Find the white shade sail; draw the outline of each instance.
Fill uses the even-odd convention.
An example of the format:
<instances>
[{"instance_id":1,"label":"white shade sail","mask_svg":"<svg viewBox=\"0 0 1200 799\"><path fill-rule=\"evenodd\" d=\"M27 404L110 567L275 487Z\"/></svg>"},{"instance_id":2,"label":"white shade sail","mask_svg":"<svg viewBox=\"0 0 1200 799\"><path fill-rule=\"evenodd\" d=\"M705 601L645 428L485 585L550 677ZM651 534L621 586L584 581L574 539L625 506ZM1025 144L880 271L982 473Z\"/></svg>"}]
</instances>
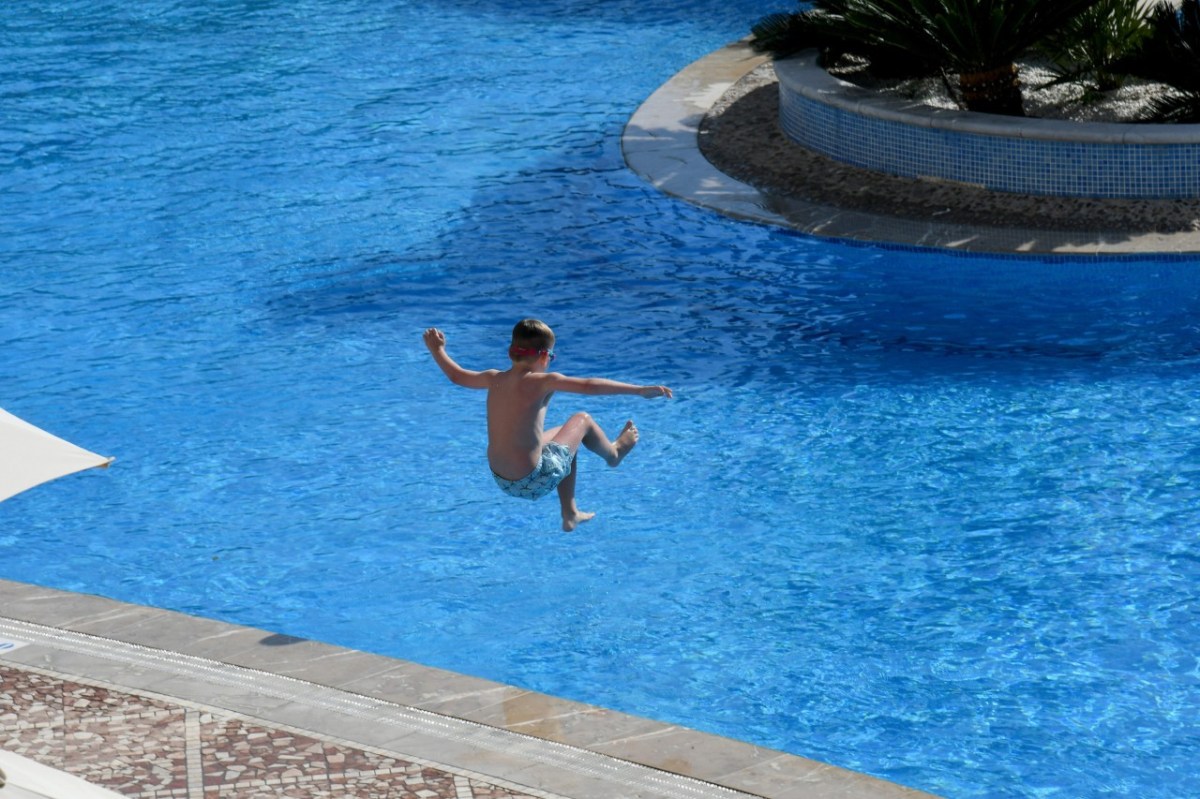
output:
<instances>
[{"instance_id":1,"label":"white shade sail","mask_svg":"<svg viewBox=\"0 0 1200 799\"><path fill-rule=\"evenodd\" d=\"M23 756L0 750L0 799L122 799L121 795L89 783L78 777L43 765Z\"/></svg>"},{"instance_id":2,"label":"white shade sail","mask_svg":"<svg viewBox=\"0 0 1200 799\"><path fill-rule=\"evenodd\" d=\"M107 466L113 459L87 451L34 426L0 408L0 501L46 481L89 468Z\"/></svg>"}]
</instances>

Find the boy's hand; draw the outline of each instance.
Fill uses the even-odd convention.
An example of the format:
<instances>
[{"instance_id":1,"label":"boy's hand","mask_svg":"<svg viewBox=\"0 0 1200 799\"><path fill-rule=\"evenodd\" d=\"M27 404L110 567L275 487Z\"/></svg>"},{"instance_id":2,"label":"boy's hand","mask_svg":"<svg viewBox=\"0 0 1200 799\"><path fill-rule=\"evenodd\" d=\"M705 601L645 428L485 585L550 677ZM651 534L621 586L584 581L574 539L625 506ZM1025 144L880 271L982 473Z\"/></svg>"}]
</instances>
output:
<instances>
[{"instance_id":1,"label":"boy's hand","mask_svg":"<svg viewBox=\"0 0 1200 799\"><path fill-rule=\"evenodd\" d=\"M424 331L423 338L428 349L432 352L445 347L446 339L444 334L436 328L430 328Z\"/></svg>"},{"instance_id":2,"label":"boy's hand","mask_svg":"<svg viewBox=\"0 0 1200 799\"><path fill-rule=\"evenodd\" d=\"M665 386L642 386L637 394L647 399L659 397L673 398L673 393L671 389Z\"/></svg>"}]
</instances>

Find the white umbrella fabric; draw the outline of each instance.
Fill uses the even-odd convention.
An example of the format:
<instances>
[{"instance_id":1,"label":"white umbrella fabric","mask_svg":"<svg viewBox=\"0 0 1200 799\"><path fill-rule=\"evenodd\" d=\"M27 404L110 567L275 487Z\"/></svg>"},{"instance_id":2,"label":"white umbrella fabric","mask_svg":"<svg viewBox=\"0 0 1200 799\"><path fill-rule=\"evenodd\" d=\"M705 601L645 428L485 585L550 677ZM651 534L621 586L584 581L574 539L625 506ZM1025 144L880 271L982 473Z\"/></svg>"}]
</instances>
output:
<instances>
[{"instance_id":1,"label":"white umbrella fabric","mask_svg":"<svg viewBox=\"0 0 1200 799\"><path fill-rule=\"evenodd\" d=\"M108 466L114 459L87 451L30 424L0 408L0 501L41 483L88 468ZM77 777L7 751L0 750L0 799L121 799L119 794L90 784Z\"/></svg>"},{"instance_id":2,"label":"white umbrella fabric","mask_svg":"<svg viewBox=\"0 0 1200 799\"><path fill-rule=\"evenodd\" d=\"M0 501L46 481L89 468L108 466L115 459L96 454L76 446L18 418L0 408Z\"/></svg>"},{"instance_id":3,"label":"white umbrella fabric","mask_svg":"<svg viewBox=\"0 0 1200 799\"><path fill-rule=\"evenodd\" d=\"M0 799L123 799L120 794L91 784L71 774L45 766L28 758L0 750Z\"/></svg>"}]
</instances>

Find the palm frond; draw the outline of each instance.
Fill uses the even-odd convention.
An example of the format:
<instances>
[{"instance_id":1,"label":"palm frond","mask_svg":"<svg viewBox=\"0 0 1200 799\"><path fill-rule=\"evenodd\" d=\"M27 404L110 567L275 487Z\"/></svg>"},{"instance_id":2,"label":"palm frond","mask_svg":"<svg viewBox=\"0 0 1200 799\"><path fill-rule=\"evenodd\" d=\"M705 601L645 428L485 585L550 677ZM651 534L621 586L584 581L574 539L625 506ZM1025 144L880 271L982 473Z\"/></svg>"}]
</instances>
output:
<instances>
[{"instance_id":1,"label":"palm frond","mask_svg":"<svg viewBox=\"0 0 1200 799\"><path fill-rule=\"evenodd\" d=\"M1140 0L1102 0L1098 4L1071 19L1039 43L1035 48L1049 59L1056 80L1047 85L1064 82L1082 83L1089 91L1109 91L1120 86L1126 75L1121 63L1137 51L1152 33L1148 10L1142 7Z\"/></svg>"},{"instance_id":2,"label":"palm frond","mask_svg":"<svg viewBox=\"0 0 1200 799\"><path fill-rule=\"evenodd\" d=\"M815 7L837 16L846 30L846 37L873 46L901 50L952 71L978 71L1011 62L1068 20L1097 4L1102 0L819 0Z\"/></svg>"},{"instance_id":3,"label":"palm frond","mask_svg":"<svg viewBox=\"0 0 1200 799\"><path fill-rule=\"evenodd\" d=\"M1167 123L1184 124L1200 122L1200 91L1193 90L1175 93L1168 95L1154 98L1149 104L1145 114L1140 121L1156 123Z\"/></svg>"},{"instance_id":4,"label":"palm frond","mask_svg":"<svg viewBox=\"0 0 1200 799\"><path fill-rule=\"evenodd\" d=\"M800 13L772 13L758 20L751 28L752 38L750 42L752 49L760 53L769 53L776 57L784 57L812 45L805 43L807 29Z\"/></svg>"},{"instance_id":5,"label":"palm frond","mask_svg":"<svg viewBox=\"0 0 1200 799\"><path fill-rule=\"evenodd\" d=\"M1151 10L1149 17L1151 32L1137 52L1122 60L1121 67L1132 74L1155 81L1166 83L1184 92L1200 91L1200 0L1184 0L1178 10L1170 0L1161 0Z\"/></svg>"},{"instance_id":6,"label":"palm frond","mask_svg":"<svg viewBox=\"0 0 1200 799\"><path fill-rule=\"evenodd\" d=\"M1098 10L1105 4L1136 4L1137 0L812 0L811 10L790 16L773 15L762 20L754 29L756 48L781 54L816 45L825 53L851 54L866 59L874 74L958 75L967 107L998 113L1023 114L1014 64L1038 45L1053 39L1084 15L1094 15L1093 31L1085 26L1073 36L1090 39L1082 50L1073 50L1063 59L1062 74L1091 74L1097 87L1118 79L1114 62L1129 49L1137 31L1110 24L1112 15ZM1200 0L1184 0L1197 10L1188 20L1197 30L1197 52L1200 52ZM1066 39L1060 39L1059 50L1066 49Z\"/></svg>"}]
</instances>

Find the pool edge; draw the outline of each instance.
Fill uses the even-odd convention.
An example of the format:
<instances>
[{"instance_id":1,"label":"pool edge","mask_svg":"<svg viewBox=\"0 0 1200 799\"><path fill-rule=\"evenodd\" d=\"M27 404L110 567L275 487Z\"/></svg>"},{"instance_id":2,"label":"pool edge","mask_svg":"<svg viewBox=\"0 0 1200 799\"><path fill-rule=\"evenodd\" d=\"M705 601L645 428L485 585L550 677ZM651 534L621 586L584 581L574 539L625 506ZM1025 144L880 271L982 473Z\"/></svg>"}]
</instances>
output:
<instances>
[{"instance_id":1,"label":"pool edge","mask_svg":"<svg viewBox=\"0 0 1200 799\"><path fill-rule=\"evenodd\" d=\"M346 719L284 701L277 707L263 699L263 688L249 685L256 680L282 681L314 694L327 689L338 693L339 701L375 701L405 711L495 730L489 743L467 750L453 744L439 762L504 780L583 799L606 795L605 785L655 783L645 769L659 773L665 796L749 796L773 799L919 799L933 795L827 764L734 740L414 663L175 612L0 579L0 620L9 620L9 627L61 631L60 640L83 640L110 661L120 661L119 649L126 644L162 662L186 662L208 674L222 672L226 684L250 686L203 700L231 712L356 743L427 759L438 743L425 741L418 752L404 752L418 740L366 723L348 733ZM0 655L0 661L11 667L45 668L86 678L100 677L132 691L148 691L197 702L207 689L185 673L173 679L84 657L79 646L57 645L51 631L40 644ZM573 750L576 760L591 760L573 773L555 765Z\"/></svg>"}]
</instances>

